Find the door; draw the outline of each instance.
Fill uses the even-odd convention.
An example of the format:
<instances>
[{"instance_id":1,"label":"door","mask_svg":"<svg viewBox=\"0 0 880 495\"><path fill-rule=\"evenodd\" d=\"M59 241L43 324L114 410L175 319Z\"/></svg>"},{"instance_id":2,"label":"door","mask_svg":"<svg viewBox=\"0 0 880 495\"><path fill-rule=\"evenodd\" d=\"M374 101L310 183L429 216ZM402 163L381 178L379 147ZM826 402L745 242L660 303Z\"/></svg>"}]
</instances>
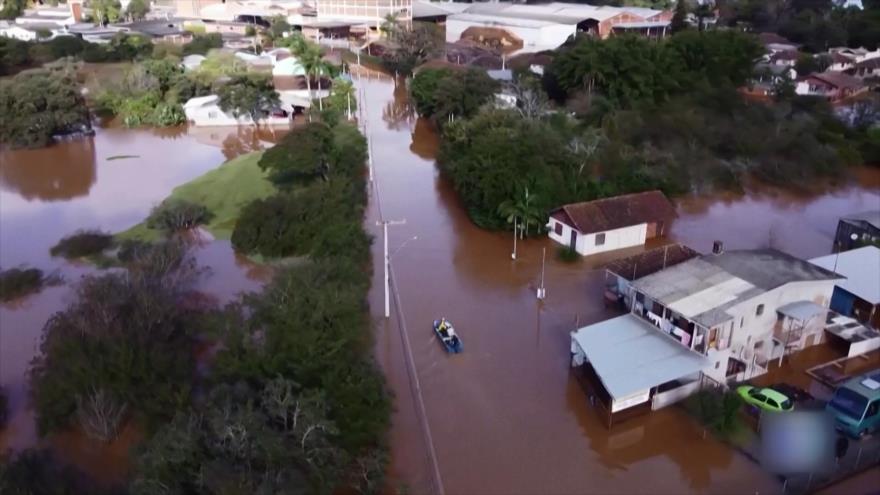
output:
<instances>
[{"instance_id":1,"label":"door","mask_svg":"<svg viewBox=\"0 0 880 495\"><path fill-rule=\"evenodd\" d=\"M572 229L570 236L570 247L572 250L576 250L577 235L577 231L573 230Z\"/></svg>"},{"instance_id":2,"label":"door","mask_svg":"<svg viewBox=\"0 0 880 495\"><path fill-rule=\"evenodd\" d=\"M647 224L646 233L646 239L651 239L657 236L658 234L658 223L649 223Z\"/></svg>"}]
</instances>

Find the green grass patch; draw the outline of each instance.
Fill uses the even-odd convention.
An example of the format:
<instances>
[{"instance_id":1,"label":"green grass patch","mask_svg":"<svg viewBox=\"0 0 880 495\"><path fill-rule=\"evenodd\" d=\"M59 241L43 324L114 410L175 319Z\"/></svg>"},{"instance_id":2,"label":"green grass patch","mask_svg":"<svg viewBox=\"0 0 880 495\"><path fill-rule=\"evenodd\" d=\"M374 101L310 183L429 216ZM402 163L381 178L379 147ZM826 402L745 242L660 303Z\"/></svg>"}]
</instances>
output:
<instances>
[{"instance_id":1,"label":"green grass patch","mask_svg":"<svg viewBox=\"0 0 880 495\"><path fill-rule=\"evenodd\" d=\"M570 247L561 247L557 249L557 258L561 261L567 263L575 263L581 259L580 254L575 250Z\"/></svg>"},{"instance_id":2,"label":"green grass patch","mask_svg":"<svg viewBox=\"0 0 880 495\"><path fill-rule=\"evenodd\" d=\"M203 227L217 239L229 239L235 226L236 221L242 208L252 201L270 196L276 190L263 171L259 168L258 163L262 155L261 151L240 156L229 161L197 178L174 189L168 199L173 200L183 200L205 206L213 215L211 221ZM120 240L138 240L150 242L161 239L163 235L162 230L150 229L144 221L115 236Z\"/></svg>"}]
</instances>

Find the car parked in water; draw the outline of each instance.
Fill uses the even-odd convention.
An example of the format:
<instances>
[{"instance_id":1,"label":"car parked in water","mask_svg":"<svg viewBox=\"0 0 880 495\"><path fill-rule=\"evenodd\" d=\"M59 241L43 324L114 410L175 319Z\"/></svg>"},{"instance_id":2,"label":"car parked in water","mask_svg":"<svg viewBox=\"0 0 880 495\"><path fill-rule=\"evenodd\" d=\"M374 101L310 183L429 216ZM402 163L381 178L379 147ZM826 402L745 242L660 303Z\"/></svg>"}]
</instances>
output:
<instances>
[{"instance_id":1,"label":"car parked in water","mask_svg":"<svg viewBox=\"0 0 880 495\"><path fill-rule=\"evenodd\" d=\"M833 415L835 422L835 428L852 437L859 437L880 431L880 373L876 370L869 373L849 379L838 387L826 409Z\"/></svg>"},{"instance_id":2,"label":"car parked in water","mask_svg":"<svg viewBox=\"0 0 880 495\"><path fill-rule=\"evenodd\" d=\"M741 398L748 404L764 410L778 412L787 412L792 410L794 406L794 401L782 393L769 387L756 387L748 385L743 385L736 389Z\"/></svg>"}]
</instances>

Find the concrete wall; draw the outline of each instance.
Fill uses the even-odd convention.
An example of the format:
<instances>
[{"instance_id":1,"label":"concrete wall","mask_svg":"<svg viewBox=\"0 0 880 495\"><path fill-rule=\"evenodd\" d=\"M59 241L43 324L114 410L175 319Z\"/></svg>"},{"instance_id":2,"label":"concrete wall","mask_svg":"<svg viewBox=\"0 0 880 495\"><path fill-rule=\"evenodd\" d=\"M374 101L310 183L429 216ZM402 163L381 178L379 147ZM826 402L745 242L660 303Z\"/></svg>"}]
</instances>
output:
<instances>
[{"instance_id":1,"label":"concrete wall","mask_svg":"<svg viewBox=\"0 0 880 495\"><path fill-rule=\"evenodd\" d=\"M598 233L585 235L578 232L576 243L576 251L583 256L619 249L641 245L645 243L647 231L647 224L642 224ZM571 233L573 229L567 225L551 217L549 223L549 237L555 241L565 246L569 246ZM596 237L600 234L605 234L604 244L596 246ZM555 234L556 224L562 225L562 234Z\"/></svg>"},{"instance_id":2,"label":"concrete wall","mask_svg":"<svg viewBox=\"0 0 880 495\"><path fill-rule=\"evenodd\" d=\"M217 105L210 105L202 107L185 109L187 121L196 126L253 126L253 121L248 117L244 117L236 118L232 115L226 114ZM271 117L260 120L260 125L289 125L291 119L287 117Z\"/></svg>"},{"instance_id":3,"label":"concrete wall","mask_svg":"<svg viewBox=\"0 0 880 495\"><path fill-rule=\"evenodd\" d=\"M829 305L835 281L821 281L794 282L764 293L727 309L728 313L734 316L734 320L722 326L725 332L729 331L732 322L732 335L730 341L730 355L745 362L750 368L755 353L760 354L765 359L770 359L773 347L773 331L778 319L777 308L798 301L810 301L827 308ZM801 338L788 342L796 350L800 350L807 344L808 338L812 335L812 346L823 341L823 333L825 316L821 315L812 319L804 330ZM746 369L745 376L750 377L764 372L763 369ZM757 306L764 304L762 315L757 315ZM726 361L721 363L722 376L726 366ZM759 350L755 351L755 345L761 342ZM717 374L706 373L715 378Z\"/></svg>"},{"instance_id":4,"label":"concrete wall","mask_svg":"<svg viewBox=\"0 0 880 495\"><path fill-rule=\"evenodd\" d=\"M652 398L652 410L656 410L671 405L684 399L700 390L701 381L698 379L677 388L655 394Z\"/></svg>"}]
</instances>

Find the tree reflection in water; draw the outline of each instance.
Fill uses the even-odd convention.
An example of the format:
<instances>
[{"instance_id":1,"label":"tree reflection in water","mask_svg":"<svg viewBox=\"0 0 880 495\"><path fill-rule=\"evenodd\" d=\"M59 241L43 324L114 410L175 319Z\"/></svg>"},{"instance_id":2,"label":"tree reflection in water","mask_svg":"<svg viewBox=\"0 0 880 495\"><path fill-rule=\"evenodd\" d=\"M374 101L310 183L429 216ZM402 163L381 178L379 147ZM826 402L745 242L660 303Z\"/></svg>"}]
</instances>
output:
<instances>
[{"instance_id":1,"label":"tree reflection in water","mask_svg":"<svg viewBox=\"0 0 880 495\"><path fill-rule=\"evenodd\" d=\"M58 143L49 147L31 150L0 151L0 188L17 193L28 200L51 201L63 201L87 195L96 181L96 155L93 137L87 137Z\"/></svg>"}]
</instances>

